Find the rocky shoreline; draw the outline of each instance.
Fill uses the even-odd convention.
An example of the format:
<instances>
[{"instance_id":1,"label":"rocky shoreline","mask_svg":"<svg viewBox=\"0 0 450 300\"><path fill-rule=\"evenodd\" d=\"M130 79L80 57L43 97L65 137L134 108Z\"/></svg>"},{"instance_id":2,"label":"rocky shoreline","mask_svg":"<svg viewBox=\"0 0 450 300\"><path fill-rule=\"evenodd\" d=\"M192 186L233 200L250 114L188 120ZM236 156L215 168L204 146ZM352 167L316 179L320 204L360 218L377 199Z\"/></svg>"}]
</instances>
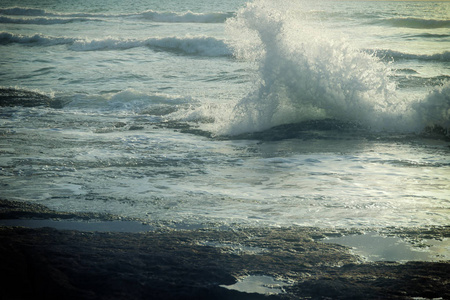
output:
<instances>
[{"instance_id":1,"label":"rocky shoreline","mask_svg":"<svg viewBox=\"0 0 450 300\"><path fill-rule=\"evenodd\" d=\"M1 285L2 299L241 299L429 299L437 298L450 299L450 264L448 260L432 262L421 261L401 262L365 262L342 245L320 242L323 237L359 233L360 229L350 230L326 229L305 227L277 228L205 228L186 230L178 230L168 227L161 227L154 230L138 233L112 232L61 230L53 228L32 228L1 226L0 231L0 243L1 271L5 275ZM0 219L23 218L77 218L81 220L96 218L118 219L112 216L54 212L43 206L13 201L0 201ZM272 293L266 294L238 291L230 288L236 281L250 275L264 275L290 283L282 288L274 287ZM429 238L442 239L450 237L450 226L419 228L387 228L384 233L415 239Z\"/></svg>"}]
</instances>

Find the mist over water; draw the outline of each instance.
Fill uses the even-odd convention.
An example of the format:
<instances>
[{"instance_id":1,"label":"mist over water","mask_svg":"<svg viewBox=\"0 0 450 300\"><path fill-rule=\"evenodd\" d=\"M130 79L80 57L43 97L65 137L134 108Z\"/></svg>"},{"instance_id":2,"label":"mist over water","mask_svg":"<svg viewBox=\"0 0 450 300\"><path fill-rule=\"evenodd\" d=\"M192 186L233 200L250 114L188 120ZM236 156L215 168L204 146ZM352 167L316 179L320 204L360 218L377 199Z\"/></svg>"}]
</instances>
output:
<instances>
[{"instance_id":1,"label":"mist over water","mask_svg":"<svg viewBox=\"0 0 450 300\"><path fill-rule=\"evenodd\" d=\"M126 1L106 3L102 0L83 1L76 7L68 1L56 4L6 0L0 6L0 160L0 198L40 203L57 210L104 212L156 222L195 224L233 224L259 226L404 226L445 225L449 223L450 170L448 134L450 115L448 5L444 2L384 2L384 7L375 1L237 1L199 3L195 1Z\"/></svg>"}]
</instances>

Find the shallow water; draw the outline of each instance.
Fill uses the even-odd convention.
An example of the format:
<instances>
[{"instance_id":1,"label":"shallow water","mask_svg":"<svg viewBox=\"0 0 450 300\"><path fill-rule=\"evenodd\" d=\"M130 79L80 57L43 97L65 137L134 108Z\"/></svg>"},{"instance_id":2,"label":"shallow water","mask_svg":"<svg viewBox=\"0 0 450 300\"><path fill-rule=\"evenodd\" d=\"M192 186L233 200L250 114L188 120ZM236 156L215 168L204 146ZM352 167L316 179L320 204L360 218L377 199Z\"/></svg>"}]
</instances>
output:
<instances>
[{"instance_id":1,"label":"shallow water","mask_svg":"<svg viewBox=\"0 0 450 300\"><path fill-rule=\"evenodd\" d=\"M447 261L450 257L450 240L446 238L441 240L427 239L414 243L398 237L381 235L374 232L369 232L364 234L344 236L336 238L328 238L322 241L328 243L334 243L350 247L352 248L352 253L359 255L364 261Z\"/></svg>"},{"instance_id":2,"label":"shallow water","mask_svg":"<svg viewBox=\"0 0 450 300\"><path fill-rule=\"evenodd\" d=\"M254 293L270 295L271 294L279 294L283 292L283 287L291 285L285 281L276 279L270 276L266 276L250 275L240 280L236 283L232 285L222 286L228 289L248 293Z\"/></svg>"},{"instance_id":3,"label":"shallow water","mask_svg":"<svg viewBox=\"0 0 450 300\"><path fill-rule=\"evenodd\" d=\"M75 4L26 1L3 1L0 7L0 66L0 84L3 88L0 111L0 198L36 202L61 211L103 212L150 221L166 221L195 226L206 223L263 226L404 226L445 225L449 223L450 183L450 147L444 131L450 127L448 111L450 91L448 16L449 5L445 2L387 2L381 7L374 2L335 2L285 1L274 6L270 1L236 1L200 3L196 1L108 2L97 0ZM32 91L28 99L20 99L8 89ZM425 126L440 126L441 134L422 134Z\"/></svg>"}]
</instances>

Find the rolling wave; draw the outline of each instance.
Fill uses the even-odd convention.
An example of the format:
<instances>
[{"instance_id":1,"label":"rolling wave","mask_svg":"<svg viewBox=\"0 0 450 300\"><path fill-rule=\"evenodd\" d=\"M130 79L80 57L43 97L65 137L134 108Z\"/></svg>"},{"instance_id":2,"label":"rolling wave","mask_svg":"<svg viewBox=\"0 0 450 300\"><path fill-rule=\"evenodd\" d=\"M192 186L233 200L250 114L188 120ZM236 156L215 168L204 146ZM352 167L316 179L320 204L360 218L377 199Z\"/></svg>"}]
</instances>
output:
<instances>
[{"instance_id":1,"label":"rolling wave","mask_svg":"<svg viewBox=\"0 0 450 300\"><path fill-rule=\"evenodd\" d=\"M231 56L232 52L224 40L204 36L192 37L179 37L149 38L144 40L130 39L125 40L121 39L108 38L96 40L87 40L78 38L62 37L54 37L37 34L30 36L5 32L0 32L0 45L15 44L13 43L22 44L28 46L45 46L68 45L69 50L76 51L95 51L118 50L123 50L140 47L148 47L157 51L166 51L188 55L195 55L213 57Z\"/></svg>"},{"instance_id":2,"label":"rolling wave","mask_svg":"<svg viewBox=\"0 0 450 300\"><path fill-rule=\"evenodd\" d=\"M65 24L77 22L82 22L101 21L100 19L86 18L50 18L46 17L32 18L16 18L4 17L0 17L0 23L7 24L23 24L44 25Z\"/></svg>"},{"instance_id":3,"label":"rolling wave","mask_svg":"<svg viewBox=\"0 0 450 300\"><path fill-rule=\"evenodd\" d=\"M76 40L72 38L58 37L51 37L40 34L37 34L30 36L23 35L6 32L0 32L0 45L3 45L15 43L28 45L33 46L33 45L40 46L51 46L58 45L71 44Z\"/></svg>"},{"instance_id":4,"label":"rolling wave","mask_svg":"<svg viewBox=\"0 0 450 300\"><path fill-rule=\"evenodd\" d=\"M210 37L200 36L202 37L187 37L181 38L177 37L155 38L151 38L144 40L124 40L108 38L108 39L85 41L79 40L74 43L68 48L75 51L87 51L110 50L122 50L145 46L157 50L161 50L190 55L197 55L213 57L228 56L232 54L230 50L224 41Z\"/></svg>"}]
</instances>

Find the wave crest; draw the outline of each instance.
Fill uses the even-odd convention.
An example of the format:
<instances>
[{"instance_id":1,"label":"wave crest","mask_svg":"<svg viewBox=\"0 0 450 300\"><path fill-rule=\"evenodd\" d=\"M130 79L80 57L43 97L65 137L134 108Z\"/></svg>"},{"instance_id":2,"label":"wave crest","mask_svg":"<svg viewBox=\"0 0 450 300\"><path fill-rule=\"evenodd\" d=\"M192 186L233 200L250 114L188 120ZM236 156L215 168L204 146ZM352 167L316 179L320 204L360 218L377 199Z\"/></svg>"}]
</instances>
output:
<instances>
[{"instance_id":1,"label":"wave crest","mask_svg":"<svg viewBox=\"0 0 450 300\"><path fill-rule=\"evenodd\" d=\"M199 36L201 37L187 37L181 38L177 37L155 38L151 38L144 40L122 40L110 38L100 40L84 41L77 41L69 47L71 50L78 51L118 50L123 50L133 48L146 46L153 49L171 51L178 53L190 55L198 55L214 57L227 56L232 54L225 41L209 37Z\"/></svg>"},{"instance_id":2,"label":"wave crest","mask_svg":"<svg viewBox=\"0 0 450 300\"><path fill-rule=\"evenodd\" d=\"M226 19L228 19L234 15L231 13L223 13L219 12L209 13L195 13L190 11L182 13L168 12L159 12L151 10L145 12L138 15L146 19L156 22L184 23L224 23Z\"/></svg>"},{"instance_id":3,"label":"wave crest","mask_svg":"<svg viewBox=\"0 0 450 300\"><path fill-rule=\"evenodd\" d=\"M44 46L67 45L70 50L75 51L95 51L118 50L124 50L139 47L148 47L155 50L172 52L181 54L214 57L232 56L232 52L225 41L211 37L202 36L192 37L191 36L181 37L150 38L145 40L129 39L121 39L109 38L94 40L86 40L78 38L60 37L54 37L37 34L30 36L5 32L0 32L0 45L4 45L16 43L31 46Z\"/></svg>"}]
</instances>

